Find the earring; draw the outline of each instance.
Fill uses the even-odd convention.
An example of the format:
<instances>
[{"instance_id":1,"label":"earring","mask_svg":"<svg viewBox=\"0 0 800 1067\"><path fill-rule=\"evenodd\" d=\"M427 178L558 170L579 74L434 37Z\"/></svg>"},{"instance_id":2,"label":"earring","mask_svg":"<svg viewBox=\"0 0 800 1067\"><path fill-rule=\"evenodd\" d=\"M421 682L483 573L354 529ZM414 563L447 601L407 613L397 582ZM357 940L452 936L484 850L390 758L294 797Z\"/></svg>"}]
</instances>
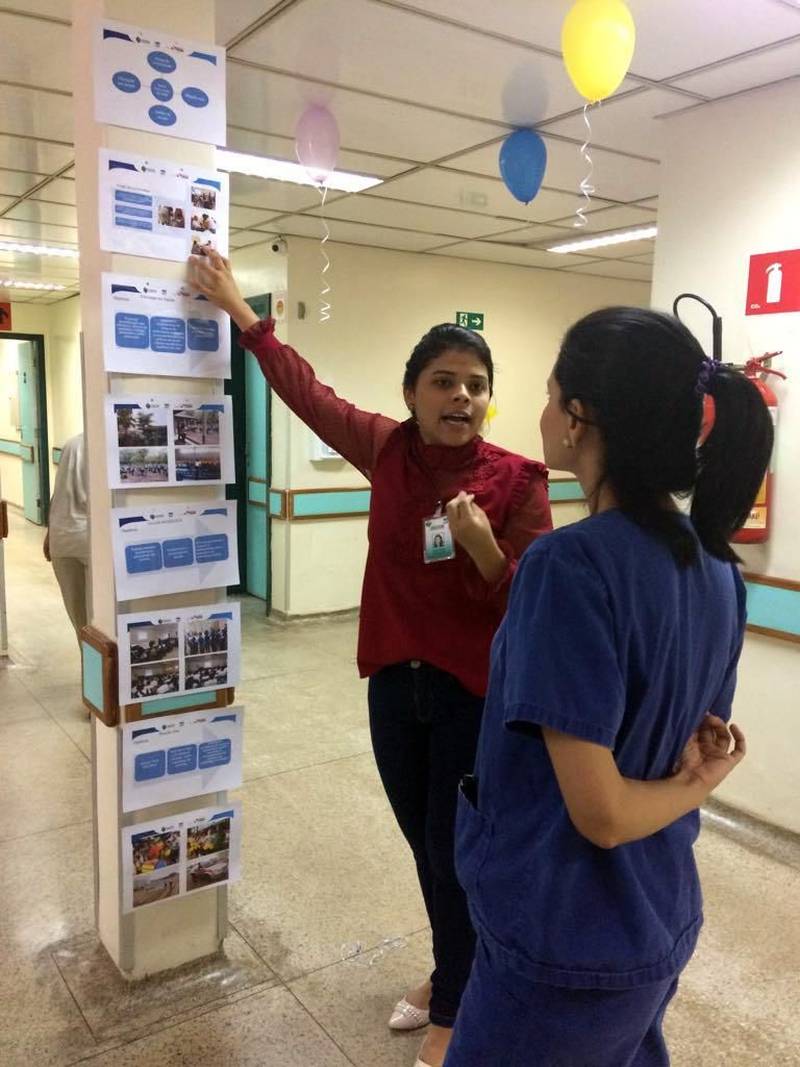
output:
<instances>
[{"instance_id":1,"label":"earring","mask_svg":"<svg viewBox=\"0 0 800 1067\"><path fill-rule=\"evenodd\" d=\"M562 446L570 449L574 447L572 442L567 438L565 437L562 441Z\"/></svg>"}]
</instances>

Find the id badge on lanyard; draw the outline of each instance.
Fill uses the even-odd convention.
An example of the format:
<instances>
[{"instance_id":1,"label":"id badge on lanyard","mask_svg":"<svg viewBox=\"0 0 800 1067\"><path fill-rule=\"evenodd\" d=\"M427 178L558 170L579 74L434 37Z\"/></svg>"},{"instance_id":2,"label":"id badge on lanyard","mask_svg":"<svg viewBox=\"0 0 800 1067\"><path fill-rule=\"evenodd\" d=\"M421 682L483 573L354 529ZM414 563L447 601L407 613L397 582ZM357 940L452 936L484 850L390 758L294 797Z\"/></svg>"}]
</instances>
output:
<instances>
[{"instance_id":1,"label":"id badge on lanyard","mask_svg":"<svg viewBox=\"0 0 800 1067\"><path fill-rule=\"evenodd\" d=\"M423 556L425 564L448 560L455 558L455 546L447 515L442 513L442 506L440 502L434 515L423 520Z\"/></svg>"}]
</instances>

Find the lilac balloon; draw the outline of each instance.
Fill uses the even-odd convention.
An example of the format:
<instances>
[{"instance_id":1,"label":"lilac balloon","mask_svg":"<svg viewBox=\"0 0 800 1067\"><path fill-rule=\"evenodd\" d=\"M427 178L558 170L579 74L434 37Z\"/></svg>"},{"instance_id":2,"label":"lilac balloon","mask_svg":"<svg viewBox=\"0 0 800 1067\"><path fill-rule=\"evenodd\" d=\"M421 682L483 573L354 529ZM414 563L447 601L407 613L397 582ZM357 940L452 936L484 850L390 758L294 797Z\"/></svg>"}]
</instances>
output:
<instances>
[{"instance_id":1,"label":"lilac balloon","mask_svg":"<svg viewBox=\"0 0 800 1067\"><path fill-rule=\"evenodd\" d=\"M296 126L296 152L298 160L306 169L313 180L318 183L325 183L336 165L340 141L338 126L334 117L326 108L316 105L311 105L302 114Z\"/></svg>"}]
</instances>

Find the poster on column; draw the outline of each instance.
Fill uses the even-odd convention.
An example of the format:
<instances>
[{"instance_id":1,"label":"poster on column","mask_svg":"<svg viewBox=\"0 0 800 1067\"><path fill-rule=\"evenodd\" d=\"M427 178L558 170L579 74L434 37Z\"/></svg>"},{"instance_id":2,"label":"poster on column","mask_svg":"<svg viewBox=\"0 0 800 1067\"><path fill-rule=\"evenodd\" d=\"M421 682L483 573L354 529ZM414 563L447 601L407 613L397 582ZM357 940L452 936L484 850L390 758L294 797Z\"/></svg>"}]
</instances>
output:
<instances>
[{"instance_id":1,"label":"poster on column","mask_svg":"<svg viewBox=\"0 0 800 1067\"><path fill-rule=\"evenodd\" d=\"M117 599L121 601L186 591L228 586L239 583L236 514L236 503L232 501L214 501L190 503L172 501L161 504L111 509L112 541Z\"/></svg>"},{"instance_id":2,"label":"poster on column","mask_svg":"<svg viewBox=\"0 0 800 1067\"><path fill-rule=\"evenodd\" d=\"M222 146L226 144L225 81L225 54L223 49L212 45L175 37L162 31L147 29L111 20L102 20L97 25L95 41L94 70L95 121Z\"/></svg>"},{"instance_id":3,"label":"poster on column","mask_svg":"<svg viewBox=\"0 0 800 1067\"><path fill-rule=\"evenodd\" d=\"M199 809L163 819L157 819L122 828L123 911L130 912L139 908L186 896L194 892L239 880L241 873L242 809L238 801L223 807Z\"/></svg>"},{"instance_id":4,"label":"poster on column","mask_svg":"<svg viewBox=\"0 0 800 1067\"><path fill-rule=\"evenodd\" d=\"M99 153L99 214L100 248L106 251L182 262L202 248L212 248L227 256L228 244L228 175L188 165L101 149Z\"/></svg>"},{"instance_id":5,"label":"poster on column","mask_svg":"<svg viewBox=\"0 0 800 1067\"><path fill-rule=\"evenodd\" d=\"M119 663L119 700L121 705L140 703L182 693L217 689L237 685L240 677L241 636L239 603L229 602L220 604L125 614L117 616L117 632Z\"/></svg>"},{"instance_id":6,"label":"poster on column","mask_svg":"<svg viewBox=\"0 0 800 1067\"><path fill-rule=\"evenodd\" d=\"M107 371L141 375L230 378L230 326L228 316L183 282L168 279L103 273L102 278L102 305L104 364Z\"/></svg>"},{"instance_id":7,"label":"poster on column","mask_svg":"<svg viewBox=\"0 0 800 1067\"><path fill-rule=\"evenodd\" d=\"M235 481L231 397L222 395L181 395L131 396L112 395L105 397L109 488L123 488L227 484Z\"/></svg>"},{"instance_id":8,"label":"poster on column","mask_svg":"<svg viewBox=\"0 0 800 1067\"><path fill-rule=\"evenodd\" d=\"M129 723L123 727L122 748L123 811L128 812L205 794L236 788L242 784L242 741L244 710L241 706L169 716L154 721Z\"/></svg>"}]
</instances>

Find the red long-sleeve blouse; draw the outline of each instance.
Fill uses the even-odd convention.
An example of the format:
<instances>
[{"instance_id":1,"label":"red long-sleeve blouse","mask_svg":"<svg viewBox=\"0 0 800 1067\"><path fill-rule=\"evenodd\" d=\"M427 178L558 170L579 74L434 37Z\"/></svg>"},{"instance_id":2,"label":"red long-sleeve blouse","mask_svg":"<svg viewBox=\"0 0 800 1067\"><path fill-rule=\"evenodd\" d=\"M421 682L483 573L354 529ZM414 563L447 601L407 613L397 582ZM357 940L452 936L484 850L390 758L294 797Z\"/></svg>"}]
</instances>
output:
<instances>
[{"instance_id":1,"label":"red long-sleeve blouse","mask_svg":"<svg viewBox=\"0 0 800 1067\"><path fill-rule=\"evenodd\" d=\"M422 660L454 675L469 691L482 696L486 690L491 640L505 610L507 594L519 556L531 541L552 528L545 466L477 438L460 447L424 445L413 420L402 422L358 409L317 380L312 368L295 350L276 339L272 318L254 325L240 336L240 343L253 352L272 388L294 413L369 480L372 488L368 530L369 547L362 591L357 660L362 678L388 665L411 660ZM509 561L505 572L497 583L488 585L465 550L457 546L455 559L427 564L423 560L423 521L461 490L474 494L476 503L486 512L497 541Z\"/></svg>"}]
</instances>

